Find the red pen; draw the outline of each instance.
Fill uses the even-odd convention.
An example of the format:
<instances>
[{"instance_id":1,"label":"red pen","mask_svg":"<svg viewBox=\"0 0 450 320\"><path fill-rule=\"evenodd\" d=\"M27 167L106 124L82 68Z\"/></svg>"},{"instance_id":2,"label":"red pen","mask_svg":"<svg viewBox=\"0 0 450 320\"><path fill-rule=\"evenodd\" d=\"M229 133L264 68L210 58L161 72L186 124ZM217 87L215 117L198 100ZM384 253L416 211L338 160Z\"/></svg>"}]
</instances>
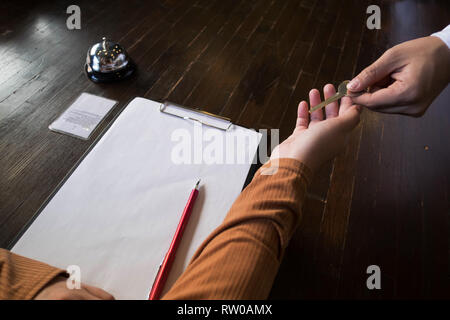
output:
<instances>
[{"instance_id":1,"label":"red pen","mask_svg":"<svg viewBox=\"0 0 450 320\"><path fill-rule=\"evenodd\" d=\"M159 267L158 272L154 281L151 291L149 295L149 300L155 300L159 299L170 271L172 265L175 258L176 251L181 241L182 235L187 224L193 208L196 199L198 194L198 189L200 180L198 180L193 190L192 190L187 203L184 209L180 220L173 238L169 248L165 256L163 261Z\"/></svg>"}]
</instances>

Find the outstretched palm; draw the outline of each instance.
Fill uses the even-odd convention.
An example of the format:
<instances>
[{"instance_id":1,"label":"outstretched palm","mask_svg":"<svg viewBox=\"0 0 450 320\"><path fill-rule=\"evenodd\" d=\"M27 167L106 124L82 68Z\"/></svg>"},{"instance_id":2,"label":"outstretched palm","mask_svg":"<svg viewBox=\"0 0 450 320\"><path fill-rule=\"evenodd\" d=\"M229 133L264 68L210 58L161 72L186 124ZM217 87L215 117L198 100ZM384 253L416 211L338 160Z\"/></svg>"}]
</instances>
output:
<instances>
[{"instance_id":1,"label":"outstretched palm","mask_svg":"<svg viewBox=\"0 0 450 320\"><path fill-rule=\"evenodd\" d=\"M306 164L310 169L314 171L323 163L327 160L334 157L343 147L350 132L359 123L360 107L352 104L350 97L343 97L339 107L338 102L333 102L325 107L325 118L322 110L318 110L309 115L308 102L302 101L299 105L296 126L293 132L289 137L273 150L271 159L282 158L294 158ZM315 106L321 102L320 94L317 89L312 89L309 94L309 98L311 106ZM327 84L324 88L325 100L335 94L335 89L333 85Z\"/></svg>"}]
</instances>

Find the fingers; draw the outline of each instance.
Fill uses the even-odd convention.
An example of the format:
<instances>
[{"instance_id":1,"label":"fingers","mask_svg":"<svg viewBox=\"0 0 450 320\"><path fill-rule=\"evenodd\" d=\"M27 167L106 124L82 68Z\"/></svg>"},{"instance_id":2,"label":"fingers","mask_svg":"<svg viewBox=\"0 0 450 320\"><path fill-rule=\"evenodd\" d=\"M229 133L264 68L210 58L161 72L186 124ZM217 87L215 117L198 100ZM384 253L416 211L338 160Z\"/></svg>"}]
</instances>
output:
<instances>
[{"instance_id":1,"label":"fingers","mask_svg":"<svg viewBox=\"0 0 450 320\"><path fill-rule=\"evenodd\" d=\"M296 129L304 129L308 128L309 120L308 103L305 101L301 101L298 107L298 114L296 124Z\"/></svg>"},{"instance_id":2,"label":"fingers","mask_svg":"<svg viewBox=\"0 0 450 320\"><path fill-rule=\"evenodd\" d=\"M318 90L317 89L313 89L309 92L309 96L310 104L311 108L312 108L317 105L321 102L320 94ZM311 113L311 124L323 120L323 113L322 108Z\"/></svg>"},{"instance_id":3,"label":"fingers","mask_svg":"<svg viewBox=\"0 0 450 320\"><path fill-rule=\"evenodd\" d=\"M326 118L332 118L338 116L338 111L339 107L337 101L335 101L325 107ZM333 85L331 84L326 84L324 88L324 98L327 99L335 95L336 91Z\"/></svg>"},{"instance_id":4,"label":"fingers","mask_svg":"<svg viewBox=\"0 0 450 320\"><path fill-rule=\"evenodd\" d=\"M343 130L351 129L356 126L359 122L361 107L352 103L352 98L346 96L342 98L339 106L337 101L331 103L325 107L326 118L329 119L340 117L336 121L340 122ZM308 125L308 105L304 100L299 104L298 111L298 115L296 129L299 128L306 129L310 125L322 121L324 118L322 110L317 110L311 113L311 120ZM321 102L320 94L317 89L312 89L309 93L310 105L313 107ZM335 95L336 91L333 85L327 84L324 88L324 95L325 99Z\"/></svg>"},{"instance_id":5,"label":"fingers","mask_svg":"<svg viewBox=\"0 0 450 320\"><path fill-rule=\"evenodd\" d=\"M100 300L100 298L85 289L84 285L81 289L66 289L64 290L60 293L53 297L48 298L51 300Z\"/></svg>"},{"instance_id":6,"label":"fingers","mask_svg":"<svg viewBox=\"0 0 450 320\"><path fill-rule=\"evenodd\" d=\"M388 50L381 57L368 67L366 68L353 79L350 82L347 86L348 91L356 92L361 91L381 80L390 74L395 68L395 64L396 60L392 57L392 51Z\"/></svg>"},{"instance_id":7,"label":"fingers","mask_svg":"<svg viewBox=\"0 0 450 320\"><path fill-rule=\"evenodd\" d=\"M371 108L389 107L398 105L403 103L405 91L401 83L398 80L388 87L379 89L374 92L370 93L366 93L352 98L353 103Z\"/></svg>"},{"instance_id":8,"label":"fingers","mask_svg":"<svg viewBox=\"0 0 450 320\"><path fill-rule=\"evenodd\" d=\"M110 294L102 289L88 285L83 285L83 289L84 289L90 294L98 299L107 300L114 300L114 297Z\"/></svg>"},{"instance_id":9,"label":"fingers","mask_svg":"<svg viewBox=\"0 0 450 320\"><path fill-rule=\"evenodd\" d=\"M76 294L79 296L73 298L72 300L102 300L97 296L95 295L90 293L89 291L85 290L78 293Z\"/></svg>"}]
</instances>

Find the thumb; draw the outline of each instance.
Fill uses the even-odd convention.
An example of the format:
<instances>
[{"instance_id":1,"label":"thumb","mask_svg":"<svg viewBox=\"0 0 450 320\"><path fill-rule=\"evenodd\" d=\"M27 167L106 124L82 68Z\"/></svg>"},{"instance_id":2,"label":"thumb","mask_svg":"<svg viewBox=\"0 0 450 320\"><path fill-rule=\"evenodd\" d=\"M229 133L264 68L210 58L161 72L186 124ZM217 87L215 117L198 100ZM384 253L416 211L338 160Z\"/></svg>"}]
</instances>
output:
<instances>
[{"instance_id":1,"label":"thumb","mask_svg":"<svg viewBox=\"0 0 450 320\"><path fill-rule=\"evenodd\" d=\"M347 84L347 89L352 92L358 92L364 90L369 86L373 85L387 76L394 70L394 60L390 50L387 50L382 56L369 66L362 71L353 79Z\"/></svg>"}]
</instances>

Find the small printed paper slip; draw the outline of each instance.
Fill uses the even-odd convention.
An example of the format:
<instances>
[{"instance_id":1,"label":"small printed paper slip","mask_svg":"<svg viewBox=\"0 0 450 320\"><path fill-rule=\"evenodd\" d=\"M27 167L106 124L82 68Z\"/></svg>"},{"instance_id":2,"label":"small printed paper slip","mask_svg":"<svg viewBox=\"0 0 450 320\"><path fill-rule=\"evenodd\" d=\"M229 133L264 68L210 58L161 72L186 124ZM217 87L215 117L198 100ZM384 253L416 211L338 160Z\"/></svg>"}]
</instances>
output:
<instances>
[{"instance_id":1,"label":"small printed paper slip","mask_svg":"<svg viewBox=\"0 0 450 320\"><path fill-rule=\"evenodd\" d=\"M57 132L63 133L83 139L87 140L98 125L111 110L116 105L117 101L101 97L86 93L82 93L69 108L62 113L49 127L50 130Z\"/></svg>"}]
</instances>

